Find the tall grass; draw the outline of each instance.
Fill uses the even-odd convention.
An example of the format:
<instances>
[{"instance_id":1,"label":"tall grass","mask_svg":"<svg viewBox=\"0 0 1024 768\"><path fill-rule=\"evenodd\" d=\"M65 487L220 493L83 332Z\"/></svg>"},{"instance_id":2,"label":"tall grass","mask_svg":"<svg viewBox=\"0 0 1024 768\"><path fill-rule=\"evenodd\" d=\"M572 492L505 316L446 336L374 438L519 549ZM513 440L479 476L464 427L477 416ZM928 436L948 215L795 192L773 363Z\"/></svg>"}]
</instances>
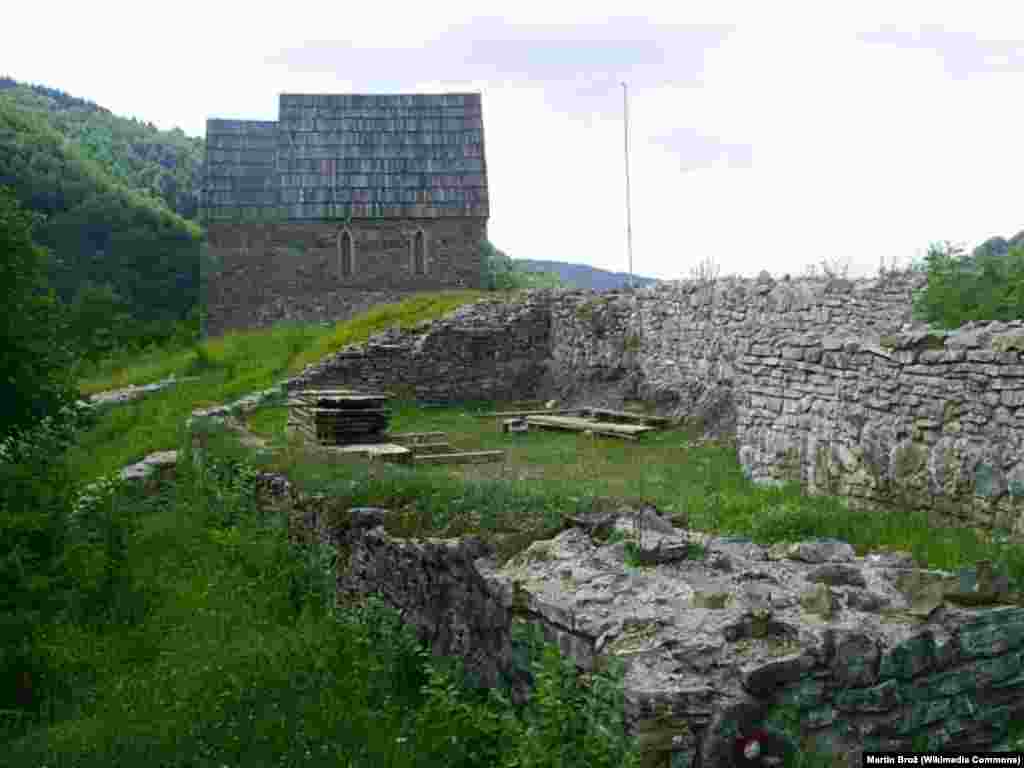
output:
<instances>
[{"instance_id":1,"label":"tall grass","mask_svg":"<svg viewBox=\"0 0 1024 768\"><path fill-rule=\"evenodd\" d=\"M5 727L5 765L38 767L131 765L192 766L533 766L636 765L636 754L621 729L621 687L612 675L600 675L587 690L580 686L572 669L552 651L533 658L536 680L535 695L525 709L515 707L501 690L485 692L469 688L459 665L429 656L395 612L374 599L346 607L334 606L334 551L323 545L300 546L289 541L285 516L260 513L254 505L252 468L214 438L205 468L193 470L185 442L177 481L154 496L130 495L120 499L134 523L123 530L128 542L118 583L132 609L91 622L63 616L41 626L37 651L53 678L70 684L48 687L31 717Z\"/></svg>"}]
</instances>

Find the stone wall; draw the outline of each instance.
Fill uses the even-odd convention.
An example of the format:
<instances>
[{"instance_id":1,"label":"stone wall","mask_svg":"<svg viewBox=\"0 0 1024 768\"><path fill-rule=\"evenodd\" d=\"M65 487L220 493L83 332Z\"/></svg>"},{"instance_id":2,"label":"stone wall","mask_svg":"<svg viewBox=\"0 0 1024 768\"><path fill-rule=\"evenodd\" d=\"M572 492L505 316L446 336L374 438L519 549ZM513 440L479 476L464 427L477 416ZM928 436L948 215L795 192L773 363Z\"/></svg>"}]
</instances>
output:
<instances>
[{"instance_id":1,"label":"stone wall","mask_svg":"<svg viewBox=\"0 0 1024 768\"><path fill-rule=\"evenodd\" d=\"M711 285L690 281L658 284L650 289L599 294L581 291L569 292L552 304L552 371L562 399L573 399L611 386L690 416L697 408L731 384L744 343L814 330L844 329L853 334L890 331L910 322L911 293L924 282L920 276L894 275L882 280L810 280L775 281L766 275L756 280L726 279Z\"/></svg>"},{"instance_id":2,"label":"stone wall","mask_svg":"<svg viewBox=\"0 0 1024 768\"><path fill-rule=\"evenodd\" d=\"M482 685L510 682L520 702L528 695L529 677L515 665L510 626L516 618L536 624L582 670L592 670L613 656L626 663L624 722L640 742L646 767L734 766L735 752L752 738L774 747L845 754L847 766L859 765L861 750L909 750L922 741L927 750L1005 748L1009 726L1024 717L1024 611L1021 594L1010 593L1007 577L987 561L953 572L920 569L906 553L882 552L859 556L846 542L819 539L765 547L739 537L718 537L678 529L651 508L621 511L611 525L626 537L635 537L640 516L644 535L635 539L645 568L628 567L624 542L602 539L597 521L576 520L553 539L537 542L502 565L487 545L476 539L402 539L386 533L384 509L348 509L328 497L299 494L283 476L263 472L257 483L260 506L288 512L292 537L344 547L349 554L338 571L338 596L377 593L394 606L435 654L461 656ZM905 334L894 347L928 334Z\"/></svg>"},{"instance_id":3,"label":"stone wall","mask_svg":"<svg viewBox=\"0 0 1024 768\"><path fill-rule=\"evenodd\" d=\"M934 510L943 521L1024 532L1024 381L1022 326L979 323L949 334L933 333L911 319L912 294L925 282L921 275L896 274L880 280L805 280L777 282L770 279L721 281L712 288L689 281L630 294L570 293L552 305L552 378L563 401L632 395L660 404L666 412L724 422L737 440L741 464L755 482L800 481L811 491L847 496L855 507L891 506Z\"/></svg>"},{"instance_id":4,"label":"stone wall","mask_svg":"<svg viewBox=\"0 0 1024 768\"><path fill-rule=\"evenodd\" d=\"M746 472L757 481L799 480L812 491L849 497L852 506L897 505L903 508L933 510L942 517L985 529L1000 528L1024 535L1024 368L1020 354L1024 349L1024 322L1009 324L972 324L951 333L921 331L865 337L817 332L781 337L748 346L736 364L739 458Z\"/></svg>"},{"instance_id":5,"label":"stone wall","mask_svg":"<svg viewBox=\"0 0 1024 768\"><path fill-rule=\"evenodd\" d=\"M513 659L511 616L501 602L492 595L473 564L476 559L491 554L492 549L479 539L400 539L389 536L383 528L384 510L368 508L345 509L326 496L302 494L282 475L261 472L257 480L257 497L262 509L286 512L292 540L307 544L319 542L339 549L346 557L336 576L339 601L376 593L399 612L404 622L414 628L420 641L438 656L457 656L464 661L466 671L481 687L508 686L515 701L524 702L530 679L529 671L518 668Z\"/></svg>"},{"instance_id":6,"label":"stone wall","mask_svg":"<svg viewBox=\"0 0 1024 768\"><path fill-rule=\"evenodd\" d=\"M441 320L404 332L387 333L376 336L367 343L346 348L318 363L287 383L289 391L311 386L345 386L402 393L425 401L452 401L476 399L520 399L533 396L546 372L550 343L550 312L543 296L512 304L489 299L462 307Z\"/></svg>"},{"instance_id":7,"label":"stone wall","mask_svg":"<svg viewBox=\"0 0 1024 768\"><path fill-rule=\"evenodd\" d=\"M211 223L208 230L209 281L206 288L207 330L214 337L228 330L263 326L283 319L322 322L344 319L371 305L416 291L463 287L480 288L483 274L480 244L486 237L486 219L449 217L427 220L357 220L345 226L337 222L281 223ZM422 229L425 240L425 274L416 274L412 257L411 239ZM342 275L339 234L345 227L352 237L352 273Z\"/></svg>"}]
</instances>

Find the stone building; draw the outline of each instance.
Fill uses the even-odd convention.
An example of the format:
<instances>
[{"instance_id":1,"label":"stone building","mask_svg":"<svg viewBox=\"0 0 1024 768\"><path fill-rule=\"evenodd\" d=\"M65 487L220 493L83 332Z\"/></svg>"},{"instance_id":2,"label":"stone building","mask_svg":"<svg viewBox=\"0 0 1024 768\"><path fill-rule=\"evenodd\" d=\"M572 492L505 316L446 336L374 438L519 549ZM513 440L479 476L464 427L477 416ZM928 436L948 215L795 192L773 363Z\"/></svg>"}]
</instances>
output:
<instances>
[{"instance_id":1,"label":"stone building","mask_svg":"<svg viewBox=\"0 0 1024 768\"><path fill-rule=\"evenodd\" d=\"M483 274L481 251L489 213L480 93L428 95L281 95L277 122L208 119L202 213L208 236L205 259L207 331L214 336L233 329L267 325L280 320L325 321L341 319L365 307L412 291L481 286Z\"/></svg>"}]
</instances>

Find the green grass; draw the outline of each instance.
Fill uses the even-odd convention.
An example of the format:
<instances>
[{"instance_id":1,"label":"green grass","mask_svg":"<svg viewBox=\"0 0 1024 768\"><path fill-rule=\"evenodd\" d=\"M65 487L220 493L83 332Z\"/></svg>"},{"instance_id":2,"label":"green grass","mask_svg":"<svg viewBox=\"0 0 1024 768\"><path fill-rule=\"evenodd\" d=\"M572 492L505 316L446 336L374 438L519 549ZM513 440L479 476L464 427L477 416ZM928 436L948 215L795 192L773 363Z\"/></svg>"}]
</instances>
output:
<instances>
[{"instance_id":1,"label":"green grass","mask_svg":"<svg viewBox=\"0 0 1024 768\"><path fill-rule=\"evenodd\" d=\"M280 324L272 328L228 333L191 348L174 347L153 349L140 353L124 353L90 366L81 373L80 389L85 394L155 382L173 374L179 377L199 373L205 368L220 368L244 390L250 379L264 381L260 374L268 369L280 374L297 374L306 366L349 344L360 343L372 335L397 326L409 328L421 322L437 319L460 306L482 299L500 300L512 294L465 290L418 293L403 301L377 306L351 319L326 328L318 325Z\"/></svg>"},{"instance_id":2,"label":"green grass","mask_svg":"<svg viewBox=\"0 0 1024 768\"><path fill-rule=\"evenodd\" d=\"M459 667L426 653L394 612L375 599L335 609L334 552L323 546L304 548L288 542L286 517L257 512L253 503L251 476L225 434L213 430L205 472L195 472L187 455L179 465L179 478L153 497L131 492L120 499L130 529L127 559L120 574L117 605L106 620L87 625L65 620L39 626L36 689L46 693L44 712L19 725L0 716L5 765L87 768L114 765L207 766L476 766L549 765L548 755L562 753L565 766L636 765L622 738L597 731L596 724L610 725L616 713L613 687L585 693L556 653L530 656L537 665L537 696L522 710L497 695L466 688Z\"/></svg>"},{"instance_id":3,"label":"green grass","mask_svg":"<svg viewBox=\"0 0 1024 768\"><path fill-rule=\"evenodd\" d=\"M363 341L373 334L399 323L406 327L440 316L454 308L492 294L470 291L452 291L417 295L393 305L383 305L331 328L309 325L282 324L270 329L233 333L206 341L191 349L158 349L135 355L123 355L91 368L79 386L84 394L155 382L174 374L179 378L195 376L199 379L182 383L138 401L106 409L97 428L84 435L68 457L74 473L83 483L113 471L158 450L172 450L177 444L179 428L195 408L227 402L255 391L270 388L282 380L301 371L308 364L349 343Z\"/></svg>"},{"instance_id":4,"label":"green grass","mask_svg":"<svg viewBox=\"0 0 1024 768\"><path fill-rule=\"evenodd\" d=\"M473 414L504 406L484 403L465 403L448 408L419 408L407 401L392 404L391 432L444 431L453 447L466 450L505 450L504 463L409 469L388 466L375 472L372 493L364 466L357 461L331 462L285 447L283 432L287 416L285 407L259 409L248 419L251 430L269 438L282 450L266 465L285 472L312 491L327 491L353 503L390 507L400 511L398 529L420 533L442 529L447 536L471 531L483 534L519 531L518 542L544 537L557 526L561 515L613 507L643 498L670 515L687 514L691 528L726 535L746 536L765 544L815 537L834 537L850 542L861 555L868 551L899 550L910 552L923 566L950 570L987 558L1004 562L1018 585L1024 585L1024 550L993 543L968 528L937 527L925 513L906 511L850 511L839 498L805 495L796 484L779 487L757 487L744 477L731 444L693 445L693 433L685 429L660 431L635 442L586 437L572 433L536 431L513 435L500 433L494 419L481 419ZM458 512L461 508L493 523L490 531L473 527L473 517ZM354 481L360 493L345 493Z\"/></svg>"}]
</instances>

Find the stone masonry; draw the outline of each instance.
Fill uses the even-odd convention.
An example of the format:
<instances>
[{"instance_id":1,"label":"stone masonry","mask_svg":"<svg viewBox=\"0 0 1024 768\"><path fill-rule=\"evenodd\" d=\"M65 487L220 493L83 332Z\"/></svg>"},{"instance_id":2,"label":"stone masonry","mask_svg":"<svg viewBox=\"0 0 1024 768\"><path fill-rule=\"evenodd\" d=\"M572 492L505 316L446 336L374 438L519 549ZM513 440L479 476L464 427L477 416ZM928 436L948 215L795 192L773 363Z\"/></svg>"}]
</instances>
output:
<instances>
[{"instance_id":1,"label":"stone masonry","mask_svg":"<svg viewBox=\"0 0 1024 768\"><path fill-rule=\"evenodd\" d=\"M299 376L286 382L288 390L293 391L312 386L349 386L369 390L397 390L425 401L442 401L480 399L514 399L536 390L545 373L550 343L550 315L547 302L542 300L513 303L488 299L459 309L437 322L423 324L406 332L388 332L372 338L367 344L348 347L308 368Z\"/></svg>"}]
</instances>

